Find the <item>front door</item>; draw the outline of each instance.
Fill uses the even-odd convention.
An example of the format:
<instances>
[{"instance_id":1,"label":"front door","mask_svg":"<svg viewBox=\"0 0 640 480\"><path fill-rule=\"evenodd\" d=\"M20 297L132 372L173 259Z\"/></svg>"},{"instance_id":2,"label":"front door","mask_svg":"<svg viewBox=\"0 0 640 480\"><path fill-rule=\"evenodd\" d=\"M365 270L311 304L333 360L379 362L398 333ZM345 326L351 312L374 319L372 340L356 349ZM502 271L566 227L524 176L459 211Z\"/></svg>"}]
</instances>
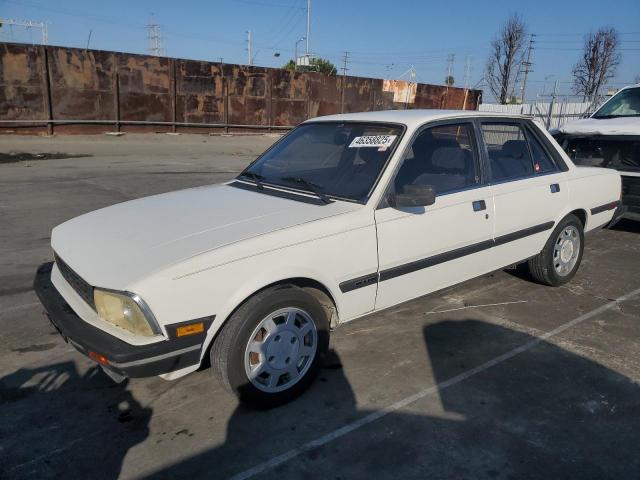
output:
<instances>
[{"instance_id":1,"label":"front door","mask_svg":"<svg viewBox=\"0 0 640 480\"><path fill-rule=\"evenodd\" d=\"M431 185L437 191L435 204L425 207L407 207L397 208L384 204L375 212L378 240L379 282L375 309L381 309L483 274L491 270L491 248L493 244L493 215L494 209L490 186L485 182L481 171L478 145L472 121L461 121L428 127L418 133L409 152L402 162L389 191L402 193L407 185Z\"/></svg>"}]
</instances>

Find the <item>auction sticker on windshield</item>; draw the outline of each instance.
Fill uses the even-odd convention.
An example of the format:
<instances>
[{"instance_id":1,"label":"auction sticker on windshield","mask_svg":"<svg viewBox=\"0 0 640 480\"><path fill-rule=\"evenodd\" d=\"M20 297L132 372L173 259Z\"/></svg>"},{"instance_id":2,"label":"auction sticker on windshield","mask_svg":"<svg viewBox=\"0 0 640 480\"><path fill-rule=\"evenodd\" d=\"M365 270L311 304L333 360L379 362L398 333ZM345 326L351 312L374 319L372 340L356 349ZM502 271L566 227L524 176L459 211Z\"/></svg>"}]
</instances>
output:
<instances>
[{"instance_id":1,"label":"auction sticker on windshield","mask_svg":"<svg viewBox=\"0 0 640 480\"><path fill-rule=\"evenodd\" d=\"M371 135L369 136L361 136L355 137L349 146L349 148L376 147L381 149L385 149L391 146L396 139L397 135Z\"/></svg>"}]
</instances>

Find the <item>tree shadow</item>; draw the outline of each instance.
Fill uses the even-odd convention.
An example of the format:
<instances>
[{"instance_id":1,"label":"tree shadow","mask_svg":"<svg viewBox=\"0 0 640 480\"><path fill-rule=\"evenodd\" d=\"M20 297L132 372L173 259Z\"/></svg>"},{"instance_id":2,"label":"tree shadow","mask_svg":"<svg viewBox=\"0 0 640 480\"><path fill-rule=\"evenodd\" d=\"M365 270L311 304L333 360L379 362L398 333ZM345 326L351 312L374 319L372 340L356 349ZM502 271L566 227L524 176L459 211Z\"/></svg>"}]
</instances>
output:
<instances>
[{"instance_id":1,"label":"tree shadow","mask_svg":"<svg viewBox=\"0 0 640 480\"><path fill-rule=\"evenodd\" d=\"M416 378L411 394L433 385L439 385L407 408L387 412L358 408L356 397L336 357L309 392L293 403L268 411L253 411L239 406L228 421L226 439L223 444L158 471L147 478L226 478L292 451L293 455L261 472L258 478L394 478L635 478L640 470L640 402L640 387L626 377L590 360L524 333L473 319L444 321L426 326L423 331L428 357L424 370L426 378ZM376 419L343 435L334 435L345 425L373 415ZM318 446L308 443L332 434L331 440ZM394 401L405 396L386 392ZM525 346L515 356L508 353ZM411 377L401 383L411 387ZM390 355L387 347L379 356ZM384 357L375 361L385 364Z\"/></svg>"},{"instance_id":2,"label":"tree shadow","mask_svg":"<svg viewBox=\"0 0 640 480\"><path fill-rule=\"evenodd\" d=\"M20 369L0 379L0 408L1 412L0 433L2 444L0 451L0 478L74 478L115 479L119 477L123 460L129 449L145 440L149 433L148 425L153 409L142 407L127 388L127 381L116 385L96 365L80 376L74 362L66 361L44 367Z\"/></svg>"}]
</instances>

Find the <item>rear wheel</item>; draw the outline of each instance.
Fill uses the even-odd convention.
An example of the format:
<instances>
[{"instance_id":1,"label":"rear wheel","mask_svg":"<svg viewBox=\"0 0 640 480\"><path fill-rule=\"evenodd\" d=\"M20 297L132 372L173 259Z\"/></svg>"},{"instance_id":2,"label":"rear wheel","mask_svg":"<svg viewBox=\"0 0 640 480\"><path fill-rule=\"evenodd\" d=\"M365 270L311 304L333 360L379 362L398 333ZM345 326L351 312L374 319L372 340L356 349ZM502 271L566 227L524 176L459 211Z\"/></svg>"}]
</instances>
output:
<instances>
[{"instance_id":1,"label":"rear wheel","mask_svg":"<svg viewBox=\"0 0 640 480\"><path fill-rule=\"evenodd\" d=\"M249 298L229 319L211 349L211 363L214 371L226 387L230 389L243 401L258 407L267 408L282 404L300 395L311 383L317 372L320 360L328 349L329 323L325 310L314 296L300 288L289 284L268 289Z\"/></svg>"},{"instance_id":2,"label":"rear wheel","mask_svg":"<svg viewBox=\"0 0 640 480\"><path fill-rule=\"evenodd\" d=\"M551 286L558 286L566 283L574 277L580 265L584 248L584 236L582 223L575 215L570 214L557 225L542 251L528 262L529 270L536 281Z\"/></svg>"}]
</instances>

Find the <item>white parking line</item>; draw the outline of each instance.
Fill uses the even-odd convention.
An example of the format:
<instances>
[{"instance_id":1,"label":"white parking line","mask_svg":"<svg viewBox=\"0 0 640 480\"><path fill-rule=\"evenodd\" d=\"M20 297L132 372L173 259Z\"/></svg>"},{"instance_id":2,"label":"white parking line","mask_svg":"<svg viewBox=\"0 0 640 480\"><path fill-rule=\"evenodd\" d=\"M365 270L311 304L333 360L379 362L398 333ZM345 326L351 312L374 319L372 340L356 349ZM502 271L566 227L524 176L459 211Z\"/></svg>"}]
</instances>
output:
<instances>
[{"instance_id":1,"label":"white parking line","mask_svg":"<svg viewBox=\"0 0 640 480\"><path fill-rule=\"evenodd\" d=\"M443 310L434 310L426 312L424 315L429 315L434 314L445 313L462 310L476 308L508 305L524 303L528 303L528 300L520 300L518 301L513 301L496 303L486 304L473 305L469 305L462 307L455 308Z\"/></svg>"},{"instance_id":2,"label":"white parking line","mask_svg":"<svg viewBox=\"0 0 640 480\"><path fill-rule=\"evenodd\" d=\"M427 388L353 422L347 424L342 427L309 442L299 447L295 448L233 476L231 480L245 480L283 464L307 451L323 446L360 428L376 421L423 398L450 387L533 348L542 342L606 311L616 307L618 303L627 300L640 294L639 288L559 326L512 350L490 360L479 366L462 373L436 385Z\"/></svg>"}]
</instances>

